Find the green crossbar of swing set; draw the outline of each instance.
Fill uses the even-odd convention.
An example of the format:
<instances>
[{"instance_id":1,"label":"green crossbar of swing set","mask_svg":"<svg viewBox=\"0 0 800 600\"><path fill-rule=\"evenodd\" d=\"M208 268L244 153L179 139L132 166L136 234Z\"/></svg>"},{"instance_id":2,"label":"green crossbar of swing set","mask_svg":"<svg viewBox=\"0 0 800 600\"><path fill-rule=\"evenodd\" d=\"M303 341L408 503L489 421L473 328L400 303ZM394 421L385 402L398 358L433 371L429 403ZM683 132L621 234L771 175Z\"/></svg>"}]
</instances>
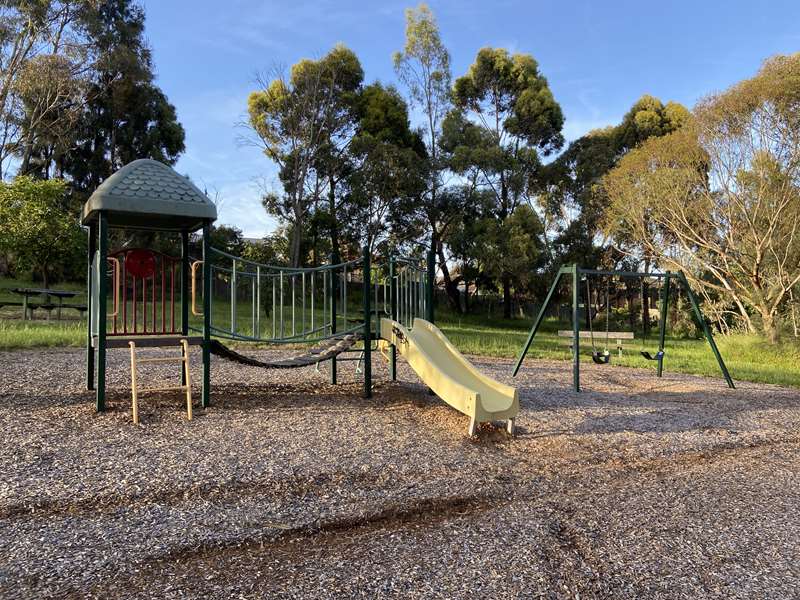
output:
<instances>
[{"instance_id":1,"label":"green crossbar of swing set","mask_svg":"<svg viewBox=\"0 0 800 600\"><path fill-rule=\"evenodd\" d=\"M573 387L576 392L580 392L580 372L579 321L578 314L580 281L582 276L613 276L625 278L652 278L665 280L662 290L662 303L659 322L659 351L657 355L657 376L661 377L663 373L664 352L666 328L666 317L668 312L670 283L673 279L678 281L686 292L696 318L703 328L704 335L716 359L724 379L731 389L735 386L711 332L709 325L701 311L696 297L683 272L650 273L634 271L584 269L574 264L561 267L550 287L513 369L512 376L516 376L530 348L561 281L562 277L568 277L572 280L573 368Z\"/></svg>"}]
</instances>

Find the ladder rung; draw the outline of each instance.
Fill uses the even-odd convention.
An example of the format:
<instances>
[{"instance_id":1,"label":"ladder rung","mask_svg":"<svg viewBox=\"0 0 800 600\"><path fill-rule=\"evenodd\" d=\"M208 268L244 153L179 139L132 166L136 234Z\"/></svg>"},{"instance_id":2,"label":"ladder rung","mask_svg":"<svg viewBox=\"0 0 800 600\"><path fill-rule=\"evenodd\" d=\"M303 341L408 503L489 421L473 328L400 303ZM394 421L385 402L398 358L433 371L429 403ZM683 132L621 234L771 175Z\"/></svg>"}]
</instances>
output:
<instances>
[{"instance_id":1,"label":"ladder rung","mask_svg":"<svg viewBox=\"0 0 800 600\"><path fill-rule=\"evenodd\" d=\"M161 357L159 358L148 358L136 359L136 364L143 363L148 363L171 362L183 362L185 357Z\"/></svg>"},{"instance_id":2,"label":"ladder rung","mask_svg":"<svg viewBox=\"0 0 800 600\"><path fill-rule=\"evenodd\" d=\"M174 386L172 387L146 388L137 388L137 393L148 392L176 391L186 391L188 386Z\"/></svg>"}]
</instances>

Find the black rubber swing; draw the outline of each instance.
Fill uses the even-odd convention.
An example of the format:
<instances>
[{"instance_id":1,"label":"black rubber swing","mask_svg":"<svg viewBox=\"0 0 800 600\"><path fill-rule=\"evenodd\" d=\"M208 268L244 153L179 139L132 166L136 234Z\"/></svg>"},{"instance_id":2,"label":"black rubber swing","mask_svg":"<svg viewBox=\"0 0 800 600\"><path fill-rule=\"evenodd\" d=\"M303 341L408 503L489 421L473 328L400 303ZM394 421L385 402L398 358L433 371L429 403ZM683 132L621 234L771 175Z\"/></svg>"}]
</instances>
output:
<instances>
[{"instance_id":1,"label":"black rubber swing","mask_svg":"<svg viewBox=\"0 0 800 600\"><path fill-rule=\"evenodd\" d=\"M592 350L591 356L594 363L599 365L610 364L611 353L608 348L610 303L609 305L609 284L607 280L605 301L606 309L606 332L605 347L601 352L595 345L594 334L592 325L593 317L591 313L591 292L590 287L589 278L587 275L586 282L587 296L586 309L588 311L588 317Z\"/></svg>"},{"instance_id":2,"label":"black rubber swing","mask_svg":"<svg viewBox=\"0 0 800 600\"><path fill-rule=\"evenodd\" d=\"M649 351L643 350L640 351L641 356L648 360L653 361L661 361L665 354L664 348L660 347L655 354L651 354ZM643 319L642 324L643 342L647 342L647 327ZM659 308L659 317L661 316L661 312L664 308L664 301L662 297L661 304ZM644 282L642 280L642 286L644 286Z\"/></svg>"},{"instance_id":3,"label":"black rubber swing","mask_svg":"<svg viewBox=\"0 0 800 600\"><path fill-rule=\"evenodd\" d=\"M610 362L610 358L611 354L608 350L601 351L592 351L592 360L597 364L607 364Z\"/></svg>"}]
</instances>

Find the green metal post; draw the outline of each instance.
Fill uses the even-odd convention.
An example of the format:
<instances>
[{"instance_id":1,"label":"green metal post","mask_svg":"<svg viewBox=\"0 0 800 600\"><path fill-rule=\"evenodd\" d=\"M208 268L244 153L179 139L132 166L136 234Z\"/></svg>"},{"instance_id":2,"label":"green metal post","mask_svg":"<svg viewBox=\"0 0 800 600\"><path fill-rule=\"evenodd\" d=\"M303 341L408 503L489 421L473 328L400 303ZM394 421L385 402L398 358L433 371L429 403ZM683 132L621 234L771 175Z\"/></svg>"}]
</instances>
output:
<instances>
[{"instance_id":1,"label":"green metal post","mask_svg":"<svg viewBox=\"0 0 800 600\"><path fill-rule=\"evenodd\" d=\"M181 332L183 336L187 336L189 329L189 272L190 268L189 259L189 233L184 229L181 233L181 276L180 280L181 300ZM186 381L186 376L185 369L181 366L180 370L181 376L181 385L185 385ZM184 352L182 345L181 352Z\"/></svg>"},{"instance_id":2,"label":"green metal post","mask_svg":"<svg viewBox=\"0 0 800 600\"><path fill-rule=\"evenodd\" d=\"M397 297L396 274L396 263L394 255L391 255L389 261L389 283L390 305L390 315L392 320L397 321ZM392 381L397 381L397 349L394 344L390 344L389 349L389 365L390 377Z\"/></svg>"},{"instance_id":3,"label":"green metal post","mask_svg":"<svg viewBox=\"0 0 800 600\"><path fill-rule=\"evenodd\" d=\"M573 383L575 392L580 392L580 361L579 322L578 318L580 275L580 270L577 264L572 265L572 310L573 332Z\"/></svg>"},{"instance_id":4,"label":"green metal post","mask_svg":"<svg viewBox=\"0 0 800 600\"><path fill-rule=\"evenodd\" d=\"M210 349L211 345L211 272L212 270L210 262L211 258L210 233L210 222L206 222L203 227L203 238L202 249L203 267L203 332L202 355L203 370L202 383L202 405L204 409L210 405L210 387L211 383L210 379L211 369Z\"/></svg>"},{"instance_id":5,"label":"green metal post","mask_svg":"<svg viewBox=\"0 0 800 600\"><path fill-rule=\"evenodd\" d=\"M96 411L105 411L106 355L107 302L107 271L108 235L108 225L106 215L101 212L98 218L98 288L97 299L98 303L97 318L98 333L97 338L97 376L96 399Z\"/></svg>"},{"instance_id":6,"label":"green metal post","mask_svg":"<svg viewBox=\"0 0 800 600\"><path fill-rule=\"evenodd\" d=\"M183 336L188 335L189 327L189 297L190 293L189 288L190 261L189 252L189 233L185 230L181 232L181 277L180 281L181 289L181 331Z\"/></svg>"},{"instance_id":7,"label":"green metal post","mask_svg":"<svg viewBox=\"0 0 800 600\"><path fill-rule=\"evenodd\" d=\"M94 256L97 248L97 229L94 223L90 223L88 229L88 254L87 277L87 327L86 350L86 382L87 390L95 390L94 378L95 374L95 359L94 348L92 342L92 308L93 296L95 292L93 289L93 276L92 267Z\"/></svg>"},{"instance_id":8,"label":"green metal post","mask_svg":"<svg viewBox=\"0 0 800 600\"><path fill-rule=\"evenodd\" d=\"M427 254L427 287L426 291L427 295L426 302L426 320L434 324L434 308L435 296L434 292L435 284L435 253L430 249Z\"/></svg>"},{"instance_id":9,"label":"green metal post","mask_svg":"<svg viewBox=\"0 0 800 600\"><path fill-rule=\"evenodd\" d=\"M371 324L371 283L370 279L371 273L371 268L370 251L368 246L364 246L363 251L363 286L364 334L364 398L370 398L372 394L371 389L371 341L372 337Z\"/></svg>"},{"instance_id":10,"label":"green metal post","mask_svg":"<svg viewBox=\"0 0 800 600\"><path fill-rule=\"evenodd\" d=\"M331 269L329 278L330 290L330 311L331 337L337 332L337 295L338 291L337 286L337 277L334 269ZM333 385L337 383L337 361L335 356L331 358L330 373L330 381ZM331 265L338 264L338 257L335 251L331 256Z\"/></svg>"},{"instance_id":11,"label":"green metal post","mask_svg":"<svg viewBox=\"0 0 800 600\"><path fill-rule=\"evenodd\" d=\"M722 357L714 340L708 325L701 311L698 303L693 291L689 285L684 273L681 270L677 275L684 287L688 296L696 317L703 327L704 334L716 358L721 371L727 383L730 388L736 388Z\"/></svg>"},{"instance_id":12,"label":"green metal post","mask_svg":"<svg viewBox=\"0 0 800 600\"><path fill-rule=\"evenodd\" d=\"M547 294L543 304L538 314L530 331L525 344L518 358L517 362L513 371L512 376L516 376L542 322L551 301L556 291L561 278L564 272L564 268L560 268L558 273Z\"/></svg>"},{"instance_id":13,"label":"green metal post","mask_svg":"<svg viewBox=\"0 0 800 600\"><path fill-rule=\"evenodd\" d=\"M663 370L663 364L664 356L663 352L665 344L666 324L669 305L671 273L668 270L665 274L665 278L662 291L662 296L660 317L659 324L659 339L657 369L657 376L662 378Z\"/></svg>"}]
</instances>

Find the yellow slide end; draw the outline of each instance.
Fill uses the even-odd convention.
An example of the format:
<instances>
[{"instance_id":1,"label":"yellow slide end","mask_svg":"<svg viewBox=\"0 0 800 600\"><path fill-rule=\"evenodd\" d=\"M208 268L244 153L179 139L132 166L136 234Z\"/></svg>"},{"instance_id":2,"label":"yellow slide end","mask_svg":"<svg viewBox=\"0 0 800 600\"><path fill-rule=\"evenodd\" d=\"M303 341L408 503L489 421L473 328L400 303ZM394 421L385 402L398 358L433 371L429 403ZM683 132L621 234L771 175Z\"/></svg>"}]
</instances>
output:
<instances>
[{"instance_id":1,"label":"yellow slide end","mask_svg":"<svg viewBox=\"0 0 800 600\"><path fill-rule=\"evenodd\" d=\"M438 396L454 408L470 417L469 435L473 435L479 423L507 419L509 433L513 433L515 419L519 411L518 393L516 389L489 378L476 369L449 341L435 325L423 319L415 318L412 330L393 320L381 318L381 337L395 346L421 380Z\"/></svg>"}]
</instances>

